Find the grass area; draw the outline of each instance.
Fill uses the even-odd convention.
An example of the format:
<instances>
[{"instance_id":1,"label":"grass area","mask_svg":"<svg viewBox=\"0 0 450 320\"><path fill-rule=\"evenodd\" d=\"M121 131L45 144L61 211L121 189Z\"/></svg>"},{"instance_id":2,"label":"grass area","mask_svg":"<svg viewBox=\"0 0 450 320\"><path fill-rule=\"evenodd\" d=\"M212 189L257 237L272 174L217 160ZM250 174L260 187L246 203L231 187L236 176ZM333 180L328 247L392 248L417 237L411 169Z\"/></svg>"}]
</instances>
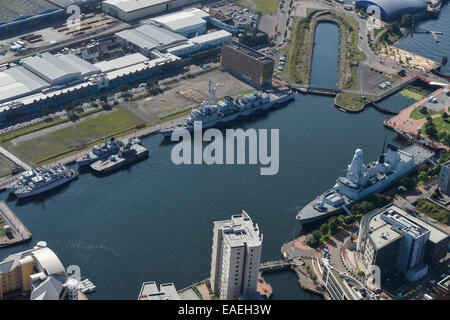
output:
<instances>
[{"instance_id":1,"label":"grass area","mask_svg":"<svg viewBox=\"0 0 450 320\"><path fill-rule=\"evenodd\" d=\"M379 33L384 29L382 28L375 28L373 31L374 40L376 38Z\"/></svg>"},{"instance_id":2,"label":"grass area","mask_svg":"<svg viewBox=\"0 0 450 320\"><path fill-rule=\"evenodd\" d=\"M275 14L277 11L279 3L279 0L236 0L235 3L243 7L249 8L250 9L254 9L252 4L253 2L256 6L256 11L261 13L264 14Z\"/></svg>"},{"instance_id":3,"label":"grass area","mask_svg":"<svg viewBox=\"0 0 450 320\"><path fill-rule=\"evenodd\" d=\"M136 125L144 122L132 113L119 106L115 110L99 116L79 122L71 126L34 138L14 144L9 141L4 143L4 147L26 161L34 163L38 165L61 157L76 152L76 146L87 144L91 144L102 139L105 134L112 135L120 134L134 130Z\"/></svg>"},{"instance_id":4,"label":"grass area","mask_svg":"<svg viewBox=\"0 0 450 320\"><path fill-rule=\"evenodd\" d=\"M0 155L0 177L2 177L7 176L11 174L11 170L16 167L16 164L14 163L10 160L2 155Z\"/></svg>"},{"instance_id":5,"label":"grass area","mask_svg":"<svg viewBox=\"0 0 450 320\"><path fill-rule=\"evenodd\" d=\"M336 105L353 111L357 111L361 110L364 106L366 102L366 101L362 99L360 95L356 94L340 93L338 93L336 97L335 102Z\"/></svg>"},{"instance_id":6,"label":"grass area","mask_svg":"<svg viewBox=\"0 0 450 320\"><path fill-rule=\"evenodd\" d=\"M308 56L308 50L307 46L310 32L309 18L316 10L308 9L307 18L294 18L290 40L288 45L281 50L286 53L286 66L285 71L281 76L282 79L287 80L291 82L307 84L309 81L309 72L311 61L311 57Z\"/></svg>"},{"instance_id":7,"label":"grass area","mask_svg":"<svg viewBox=\"0 0 450 320\"><path fill-rule=\"evenodd\" d=\"M413 110L410 115L410 118L415 120L419 120L420 119L425 118L429 115L440 114L442 114L444 110L440 111L441 112L436 112L432 110L428 109L426 114L421 113L420 111L423 107L424 106L419 106Z\"/></svg>"},{"instance_id":8,"label":"grass area","mask_svg":"<svg viewBox=\"0 0 450 320\"><path fill-rule=\"evenodd\" d=\"M40 130L46 128L50 127L69 121L68 119L64 120L63 120L59 118L54 118L56 119L51 119L28 127L19 129L11 132L0 135L0 143L3 142L10 140L19 136L20 136Z\"/></svg>"},{"instance_id":9,"label":"grass area","mask_svg":"<svg viewBox=\"0 0 450 320\"><path fill-rule=\"evenodd\" d=\"M442 117L438 117L434 119L433 118L433 122L436 126L438 133L443 132L449 133L450 131L450 122L449 120L445 121Z\"/></svg>"},{"instance_id":10,"label":"grass area","mask_svg":"<svg viewBox=\"0 0 450 320\"><path fill-rule=\"evenodd\" d=\"M416 210L420 213L430 217L436 220L445 224L450 225L450 211L439 206L425 199L418 199L416 205Z\"/></svg>"},{"instance_id":11,"label":"grass area","mask_svg":"<svg viewBox=\"0 0 450 320\"><path fill-rule=\"evenodd\" d=\"M398 93L408 98L418 101L423 99L424 97L425 96L421 93L407 89L408 88L406 88L402 90Z\"/></svg>"}]
</instances>

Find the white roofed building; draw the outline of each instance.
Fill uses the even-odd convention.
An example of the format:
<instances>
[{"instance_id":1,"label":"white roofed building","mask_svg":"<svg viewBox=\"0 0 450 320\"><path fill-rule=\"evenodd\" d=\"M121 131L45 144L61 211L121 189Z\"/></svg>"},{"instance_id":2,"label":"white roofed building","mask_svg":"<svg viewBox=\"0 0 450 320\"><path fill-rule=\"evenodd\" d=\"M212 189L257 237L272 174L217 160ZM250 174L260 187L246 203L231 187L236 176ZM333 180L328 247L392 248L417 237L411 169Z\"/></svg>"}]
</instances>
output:
<instances>
[{"instance_id":1,"label":"white roofed building","mask_svg":"<svg viewBox=\"0 0 450 320\"><path fill-rule=\"evenodd\" d=\"M187 41L187 43L174 47L168 49L167 52L180 57L184 57L200 51L209 49L219 47L224 43L232 40L232 34L224 30L220 30L192 38Z\"/></svg>"},{"instance_id":2,"label":"white roofed building","mask_svg":"<svg viewBox=\"0 0 450 320\"><path fill-rule=\"evenodd\" d=\"M147 16L164 12L168 10L171 0L107 0L102 2L102 11L110 15L118 18L124 21L129 21L139 19Z\"/></svg>"},{"instance_id":3,"label":"white roofed building","mask_svg":"<svg viewBox=\"0 0 450 320\"><path fill-rule=\"evenodd\" d=\"M207 27L207 18L209 18L209 14L202 10L195 8L191 8L182 11L152 18L151 22L157 25L165 28L170 31L175 32L186 37L190 37L206 33Z\"/></svg>"}]
</instances>

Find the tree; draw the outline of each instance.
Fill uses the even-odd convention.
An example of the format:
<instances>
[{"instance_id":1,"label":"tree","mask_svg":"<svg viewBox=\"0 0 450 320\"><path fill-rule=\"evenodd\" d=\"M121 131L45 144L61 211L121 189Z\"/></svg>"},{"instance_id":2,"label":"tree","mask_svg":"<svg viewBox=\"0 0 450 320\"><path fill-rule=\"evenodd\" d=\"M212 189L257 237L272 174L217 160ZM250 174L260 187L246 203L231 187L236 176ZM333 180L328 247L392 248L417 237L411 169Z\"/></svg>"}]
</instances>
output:
<instances>
[{"instance_id":1,"label":"tree","mask_svg":"<svg viewBox=\"0 0 450 320\"><path fill-rule=\"evenodd\" d=\"M323 223L320 227L320 230L322 234L326 235L328 233L329 229L328 225L327 223Z\"/></svg>"},{"instance_id":2,"label":"tree","mask_svg":"<svg viewBox=\"0 0 450 320\"><path fill-rule=\"evenodd\" d=\"M107 102L107 96L105 95L101 95L100 98L101 101L103 102Z\"/></svg>"},{"instance_id":3,"label":"tree","mask_svg":"<svg viewBox=\"0 0 450 320\"><path fill-rule=\"evenodd\" d=\"M322 237L322 233L318 230L317 229L313 231L312 234L314 240L317 244L319 242L321 237Z\"/></svg>"},{"instance_id":4,"label":"tree","mask_svg":"<svg viewBox=\"0 0 450 320\"><path fill-rule=\"evenodd\" d=\"M330 230L333 235L337 233L339 230L339 222L337 218L338 217L332 217L328 222L328 226Z\"/></svg>"},{"instance_id":5,"label":"tree","mask_svg":"<svg viewBox=\"0 0 450 320\"><path fill-rule=\"evenodd\" d=\"M400 27L408 28L412 27L415 23L415 17L413 15L409 14L404 14L406 15L403 15L400 21Z\"/></svg>"},{"instance_id":6,"label":"tree","mask_svg":"<svg viewBox=\"0 0 450 320\"><path fill-rule=\"evenodd\" d=\"M418 179L424 182L427 182L428 180L428 176L426 172L422 172L418 175Z\"/></svg>"},{"instance_id":7,"label":"tree","mask_svg":"<svg viewBox=\"0 0 450 320\"><path fill-rule=\"evenodd\" d=\"M448 117L448 114L445 112L443 112L442 117L445 121Z\"/></svg>"}]
</instances>

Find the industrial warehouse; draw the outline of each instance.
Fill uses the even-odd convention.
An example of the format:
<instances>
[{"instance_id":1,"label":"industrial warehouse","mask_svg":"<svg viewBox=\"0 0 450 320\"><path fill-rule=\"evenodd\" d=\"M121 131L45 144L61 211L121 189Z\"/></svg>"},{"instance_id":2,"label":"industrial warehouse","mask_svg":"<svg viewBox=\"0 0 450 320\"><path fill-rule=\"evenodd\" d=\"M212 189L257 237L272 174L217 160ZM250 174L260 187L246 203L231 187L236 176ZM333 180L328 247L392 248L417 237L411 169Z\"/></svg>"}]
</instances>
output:
<instances>
[{"instance_id":1,"label":"industrial warehouse","mask_svg":"<svg viewBox=\"0 0 450 320\"><path fill-rule=\"evenodd\" d=\"M193 8L151 19L137 28L124 30L114 34L113 38L115 43L124 49L127 55L95 63L91 63L72 53L67 54L46 52L21 59L17 65L11 64L9 68L0 73L0 121L4 121L12 117L36 111L75 99L132 82L160 74L168 70L180 68L183 64L183 59L200 52L216 48L218 50L223 44L232 40L232 34L224 30L213 30L206 34L206 27L209 14L203 10Z\"/></svg>"},{"instance_id":2,"label":"industrial warehouse","mask_svg":"<svg viewBox=\"0 0 450 320\"><path fill-rule=\"evenodd\" d=\"M125 21L129 21L143 18L144 17L164 12L168 10L178 8L199 2L198 0L107 0L102 2L102 10L106 13Z\"/></svg>"}]
</instances>

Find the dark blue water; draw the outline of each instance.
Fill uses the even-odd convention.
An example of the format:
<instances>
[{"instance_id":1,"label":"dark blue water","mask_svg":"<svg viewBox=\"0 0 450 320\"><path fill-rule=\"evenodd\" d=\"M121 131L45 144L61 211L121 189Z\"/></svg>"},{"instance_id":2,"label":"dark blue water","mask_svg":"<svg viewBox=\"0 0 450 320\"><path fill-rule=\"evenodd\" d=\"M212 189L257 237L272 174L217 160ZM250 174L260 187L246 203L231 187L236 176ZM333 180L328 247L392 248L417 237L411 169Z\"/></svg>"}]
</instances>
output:
<instances>
[{"instance_id":1,"label":"dark blue water","mask_svg":"<svg viewBox=\"0 0 450 320\"><path fill-rule=\"evenodd\" d=\"M337 87L338 75L338 65L339 43L339 31L337 25L330 23L319 23L316 27L311 72L310 84L313 85L333 88Z\"/></svg>"},{"instance_id":2,"label":"dark blue water","mask_svg":"<svg viewBox=\"0 0 450 320\"><path fill-rule=\"evenodd\" d=\"M398 47L421 55L438 62L441 62L443 56L448 56L450 59L450 4L448 3L443 6L438 19L434 20L425 21L417 25L417 29L424 30L442 31L443 35L438 35L440 42L436 43L431 34L415 34L411 37L404 37L394 45ZM447 65L442 67L441 71L446 74L450 74L450 62Z\"/></svg>"}]
</instances>

